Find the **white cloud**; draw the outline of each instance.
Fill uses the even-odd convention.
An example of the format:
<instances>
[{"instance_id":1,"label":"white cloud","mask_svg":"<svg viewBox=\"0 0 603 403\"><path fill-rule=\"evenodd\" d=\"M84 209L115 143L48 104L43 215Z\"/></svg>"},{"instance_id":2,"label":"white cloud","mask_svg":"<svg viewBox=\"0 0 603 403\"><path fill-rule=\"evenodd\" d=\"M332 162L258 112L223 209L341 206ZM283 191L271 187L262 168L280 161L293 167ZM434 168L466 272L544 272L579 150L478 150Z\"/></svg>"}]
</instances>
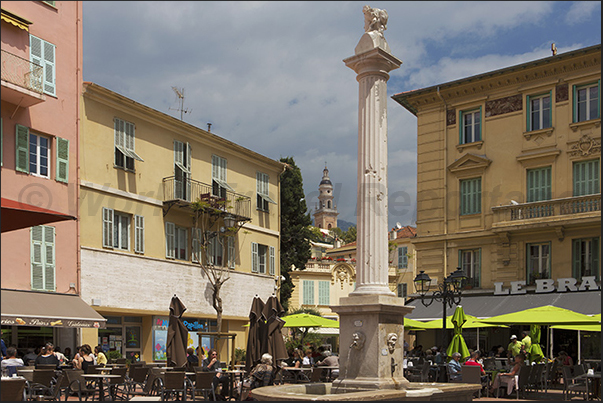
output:
<instances>
[{"instance_id":1,"label":"white cloud","mask_svg":"<svg viewBox=\"0 0 603 403\"><path fill-rule=\"evenodd\" d=\"M574 25L579 23L585 20L590 20L595 14L600 16L601 10L601 1L575 1L577 2L572 2L571 6L565 17L566 23L570 25Z\"/></svg>"}]
</instances>

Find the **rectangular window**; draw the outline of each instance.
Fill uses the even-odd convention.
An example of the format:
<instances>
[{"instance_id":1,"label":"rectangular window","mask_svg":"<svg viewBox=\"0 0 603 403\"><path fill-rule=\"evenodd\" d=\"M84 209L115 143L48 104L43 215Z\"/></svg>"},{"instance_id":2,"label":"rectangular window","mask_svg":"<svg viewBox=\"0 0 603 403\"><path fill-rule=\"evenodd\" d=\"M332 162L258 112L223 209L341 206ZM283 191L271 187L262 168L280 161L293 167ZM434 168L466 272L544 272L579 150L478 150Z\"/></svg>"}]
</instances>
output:
<instances>
[{"instance_id":1,"label":"rectangular window","mask_svg":"<svg viewBox=\"0 0 603 403\"><path fill-rule=\"evenodd\" d=\"M174 194L176 199L191 201L191 163L192 149L190 144L174 140L174 172L175 176L174 181Z\"/></svg>"},{"instance_id":2,"label":"rectangular window","mask_svg":"<svg viewBox=\"0 0 603 403\"><path fill-rule=\"evenodd\" d=\"M166 247L166 258L174 259L176 255L175 252L175 224L170 222L166 222L165 225Z\"/></svg>"},{"instance_id":3,"label":"rectangular window","mask_svg":"<svg viewBox=\"0 0 603 403\"><path fill-rule=\"evenodd\" d=\"M257 200L257 209L262 211L269 212L269 203L276 204L276 202L269 197L269 177L266 173L256 172L256 178Z\"/></svg>"},{"instance_id":4,"label":"rectangular window","mask_svg":"<svg viewBox=\"0 0 603 403\"><path fill-rule=\"evenodd\" d=\"M144 236L145 238L144 231L144 217L139 215L134 215L135 227L135 253L144 253L145 250L144 245L145 241Z\"/></svg>"},{"instance_id":5,"label":"rectangular window","mask_svg":"<svg viewBox=\"0 0 603 403\"><path fill-rule=\"evenodd\" d=\"M528 114L528 118L527 131L531 131L543 129L551 127L552 118L551 101L551 94L550 92L546 94L537 96L527 96Z\"/></svg>"},{"instance_id":6,"label":"rectangular window","mask_svg":"<svg viewBox=\"0 0 603 403\"><path fill-rule=\"evenodd\" d=\"M127 170L134 171L134 160L143 161L141 157L135 152L135 147L134 143L135 139L135 124L118 118L114 118L114 135L115 157L115 166Z\"/></svg>"},{"instance_id":7,"label":"rectangular window","mask_svg":"<svg viewBox=\"0 0 603 403\"><path fill-rule=\"evenodd\" d=\"M405 283L401 283L397 285L397 296L401 298L406 298L407 296L407 284Z\"/></svg>"},{"instance_id":8,"label":"rectangular window","mask_svg":"<svg viewBox=\"0 0 603 403\"><path fill-rule=\"evenodd\" d=\"M596 83L580 86L574 86L573 89L574 111L574 122L580 122L600 118L600 101L599 97L600 89L600 80Z\"/></svg>"},{"instance_id":9,"label":"rectangular window","mask_svg":"<svg viewBox=\"0 0 603 403\"><path fill-rule=\"evenodd\" d=\"M262 274L266 274L267 252L267 247L264 245L259 244L258 247L258 273Z\"/></svg>"},{"instance_id":10,"label":"rectangular window","mask_svg":"<svg viewBox=\"0 0 603 403\"><path fill-rule=\"evenodd\" d=\"M460 111L460 144L466 144L474 142L481 141L481 106L479 109L468 111Z\"/></svg>"},{"instance_id":11,"label":"rectangular window","mask_svg":"<svg viewBox=\"0 0 603 403\"><path fill-rule=\"evenodd\" d=\"M573 196L582 196L600 193L599 161L598 159L588 161L574 162L573 167Z\"/></svg>"},{"instance_id":12,"label":"rectangular window","mask_svg":"<svg viewBox=\"0 0 603 403\"><path fill-rule=\"evenodd\" d=\"M235 240L234 236L229 236L228 238L227 236L228 244L228 267L232 269L235 269L236 265L235 244Z\"/></svg>"},{"instance_id":13,"label":"rectangular window","mask_svg":"<svg viewBox=\"0 0 603 403\"><path fill-rule=\"evenodd\" d=\"M318 304L321 305L329 305L330 303L330 281L318 281Z\"/></svg>"},{"instance_id":14,"label":"rectangular window","mask_svg":"<svg viewBox=\"0 0 603 403\"><path fill-rule=\"evenodd\" d=\"M202 255L202 243L203 241L201 229L197 228L192 228L192 249L191 258L193 263L199 263L200 259Z\"/></svg>"},{"instance_id":15,"label":"rectangular window","mask_svg":"<svg viewBox=\"0 0 603 403\"><path fill-rule=\"evenodd\" d=\"M49 177L50 163L50 139L30 132L29 135L29 173L35 175L47 178Z\"/></svg>"},{"instance_id":16,"label":"rectangular window","mask_svg":"<svg viewBox=\"0 0 603 403\"><path fill-rule=\"evenodd\" d=\"M207 247L207 252L208 264L210 265L222 267L224 264L224 250L223 245L225 238L218 235L210 238Z\"/></svg>"},{"instance_id":17,"label":"rectangular window","mask_svg":"<svg viewBox=\"0 0 603 403\"><path fill-rule=\"evenodd\" d=\"M226 199L226 194L227 190L234 191L234 189L228 185L227 180L227 160L221 157L212 154L212 195L219 197L221 199Z\"/></svg>"},{"instance_id":18,"label":"rectangular window","mask_svg":"<svg viewBox=\"0 0 603 403\"><path fill-rule=\"evenodd\" d=\"M55 228L50 226L35 226L30 229L31 239L31 286L32 290L56 291L55 276Z\"/></svg>"},{"instance_id":19,"label":"rectangular window","mask_svg":"<svg viewBox=\"0 0 603 403\"><path fill-rule=\"evenodd\" d=\"M43 70L42 75L43 93L53 96L56 96L56 81L55 83L56 76L55 67L56 63L55 58L55 45L34 36L30 34L30 61L34 64L42 67Z\"/></svg>"},{"instance_id":20,"label":"rectangular window","mask_svg":"<svg viewBox=\"0 0 603 403\"><path fill-rule=\"evenodd\" d=\"M535 202L549 200L551 199L552 192L551 171L551 166L540 168L527 170L527 202Z\"/></svg>"},{"instance_id":21,"label":"rectangular window","mask_svg":"<svg viewBox=\"0 0 603 403\"><path fill-rule=\"evenodd\" d=\"M117 249L129 250L129 240L130 222L131 220L130 215L114 212L113 227L113 247Z\"/></svg>"},{"instance_id":22,"label":"rectangular window","mask_svg":"<svg viewBox=\"0 0 603 403\"><path fill-rule=\"evenodd\" d=\"M269 275L274 276L275 274L275 249L273 246L269 246L268 250L269 252L269 262L268 260L269 268Z\"/></svg>"},{"instance_id":23,"label":"rectangular window","mask_svg":"<svg viewBox=\"0 0 603 403\"><path fill-rule=\"evenodd\" d=\"M527 284L533 284L536 279L550 279L550 268L551 244L547 242L548 243L532 244L527 244Z\"/></svg>"},{"instance_id":24,"label":"rectangular window","mask_svg":"<svg viewBox=\"0 0 603 403\"><path fill-rule=\"evenodd\" d=\"M408 249L405 245L404 247L399 247L398 250L398 269L406 269L408 266L408 257L407 255Z\"/></svg>"},{"instance_id":25,"label":"rectangular window","mask_svg":"<svg viewBox=\"0 0 603 403\"><path fill-rule=\"evenodd\" d=\"M472 178L474 179L460 180L460 215L466 215L481 213L481 178Z\"/></svg>"},{"instance_id":26,"label":"rectangular window","mask_svg":"<svg viewBox=\"0 0 603 403\"><path fill-rule=\"evenodd\" d=\"M576 239L572 240L572 255L573 277L580 281L584 276L595 276L597 281L599 280L599 251L600 238L596 238Z\"/></svg>"},{"instance_id":27,"label":"rectangular window","mask_svg":"<svg viewBox=\"0 0 603 403\"><path fill-rule=\"evenodd\" d=\"M459 250L459 265L467 278L465 281L464 286L475 287L480 287L481 259L481 249L474 249L470 250Z\"/></svg>"},{"instance_id":28,"label":"rectangular window","mask_svg":"<svg viewBox=\"0 0 603 403\"><path fill-rule=\"evenodd\" d=\"M252 272L256 273L265 274L267 273L267 265L268 267L268 274L273 275L275 274L275 248L271 246L268 246L252 242Z\"/></svg>"},{"instance_id":29,"label":"rectangular window","mask_svg":"<svg viewBox=\"0 0 603 403\"><path fill-rule=\"evenodd\" d=\"M305 305L314 305L314 281L312 280L303 280L302 286L303 294L303 300L302 304Z\"/></svg>"},{"instance_id":30,"label":"rectangular window","mask_svg":"<svg viewBox=\"0 0 603 403\"><path fill-rule=\"evenodd\" d=\"M188 242L187 235L187 229L179 226L175 226L174 231L174 255L175 259L182 260L187 260L188 253L187 242Z\"/></svg>"}]
</instances>

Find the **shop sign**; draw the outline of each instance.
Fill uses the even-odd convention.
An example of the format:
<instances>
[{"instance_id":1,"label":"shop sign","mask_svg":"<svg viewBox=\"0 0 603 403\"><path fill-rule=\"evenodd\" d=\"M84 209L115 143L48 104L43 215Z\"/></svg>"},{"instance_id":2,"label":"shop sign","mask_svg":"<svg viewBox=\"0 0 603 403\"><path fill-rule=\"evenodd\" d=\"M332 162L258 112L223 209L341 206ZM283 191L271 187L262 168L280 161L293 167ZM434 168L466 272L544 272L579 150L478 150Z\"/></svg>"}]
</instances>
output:
<instances>
[{"instance_id":1,"label":"shop sign","mask_svg":"<svg viewBox=\"0 0 603 403\"><path fill-rule=\"evenodd\" d=\"M57 318L53 319L29 317L6 316L2 316L1 321L1 325L12 326L35 326L46 327L91 328L97 328L104 327L104 322L102 323L97 321L75 320L63 319Z\"/></svg>"},{"instance_id":2,"label":"shop sign","mask_svg":"<svg viewBox=\"0 0 603 403\"><path fill-rule=\"evenodd\" d=\"M555 287L555 280L551 279L536 279L535 282L536 288L535 293L565 292L568 291L572 292L579 291L593 291L600 290L600 287L597 285L595 276L585 276L580 283L574 278L561 278L557 279L557 284ZM494 282L494 295L509 295L526 294L527 290L522 288L526 285L525 280L510 282L510 289L503 288L504 282Z\"/></svg>"}]
</instances>

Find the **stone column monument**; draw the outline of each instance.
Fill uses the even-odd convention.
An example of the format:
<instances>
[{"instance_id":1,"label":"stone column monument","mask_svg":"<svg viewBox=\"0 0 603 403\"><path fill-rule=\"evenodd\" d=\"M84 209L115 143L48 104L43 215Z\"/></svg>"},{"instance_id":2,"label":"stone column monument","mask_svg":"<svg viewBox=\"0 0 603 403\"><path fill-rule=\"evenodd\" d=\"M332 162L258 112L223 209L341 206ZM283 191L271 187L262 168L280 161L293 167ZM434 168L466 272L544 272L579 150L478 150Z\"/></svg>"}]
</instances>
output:
<instances>
[{"instance_id":1,"label":"stone column monument","mask_svg":"<svg viewBox=\"0 0 603 403\"><path fill-rule=\"evenodd\" d=\"M400 67L401 61L392 55L383 33L386 28L388 16L386 11L364 6L365 32L355 49L355 55L345 59L344 63L356 72L359 85L358 150L358 196L357 200L358 218L356 290L340 300L340 305L331 307L340 316L340 368L339 379L334 382L332 389L349 391L356 389L387 389L405 387L409 383L403 376L403 317L414 309L405 305L388 287L388 202L387 175L387 82L390 71Z\"/></svg>"}]
</instances>

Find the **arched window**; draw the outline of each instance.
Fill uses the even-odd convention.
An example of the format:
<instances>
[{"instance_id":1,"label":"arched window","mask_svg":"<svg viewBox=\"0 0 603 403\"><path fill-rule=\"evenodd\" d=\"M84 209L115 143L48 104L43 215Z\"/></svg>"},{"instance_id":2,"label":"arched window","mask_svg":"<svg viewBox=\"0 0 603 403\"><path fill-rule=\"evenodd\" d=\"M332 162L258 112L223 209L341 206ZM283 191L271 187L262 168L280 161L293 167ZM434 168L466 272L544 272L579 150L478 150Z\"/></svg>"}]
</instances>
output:
<instances>
[{"instance_id":1,"label":"arched window","mask_svg":"<svg viewBox=\"0 0 603 403\"><path fill-rule=\"evenodd\" d=\"M333 227L332 226L331 224L328 224L328 228L329 230Z\"/></svg>"},{"instance_id":2,"label":"arched window","mask_svg":"<svg viewBox=\"0 0 603 403\"><path fill-rule=\"evenodd\" d=\"M331 208L331 201L329 201L331 200L327 201L327 207L330 208Z\"/></svg>"}]
</instances>

